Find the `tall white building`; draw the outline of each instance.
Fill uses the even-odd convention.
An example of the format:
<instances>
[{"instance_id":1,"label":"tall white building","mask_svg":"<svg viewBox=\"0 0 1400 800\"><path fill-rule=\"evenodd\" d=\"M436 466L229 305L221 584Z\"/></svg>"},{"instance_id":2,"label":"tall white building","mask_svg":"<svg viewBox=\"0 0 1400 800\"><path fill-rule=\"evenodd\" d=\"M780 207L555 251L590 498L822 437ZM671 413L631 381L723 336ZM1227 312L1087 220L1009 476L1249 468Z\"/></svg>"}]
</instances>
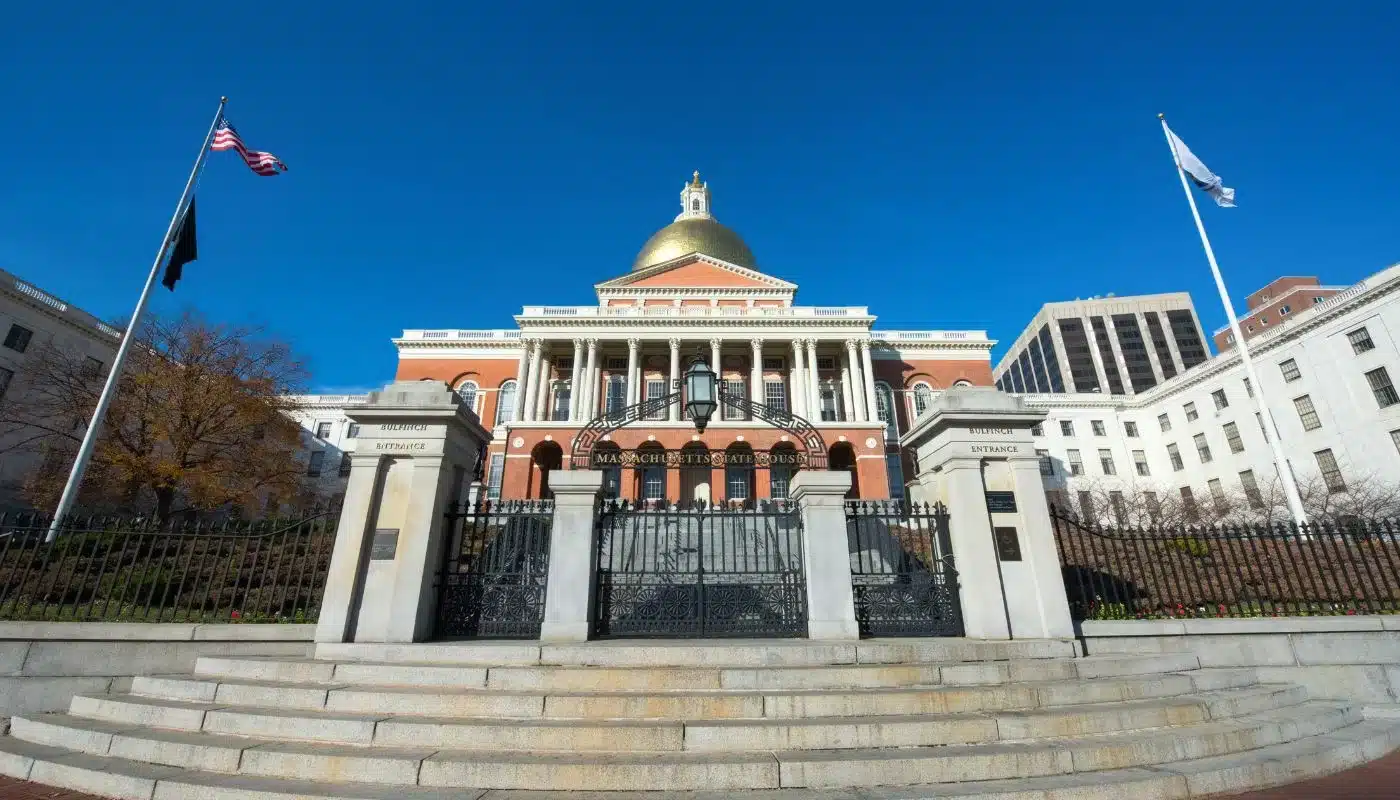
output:
<instances>
[{"instance_id":1,"label":"tall white building","mask_svg":"<svg viewBox=\"0 0 1400 800\"><path fill-rule=\"evenodd\" d=\"M1249 386L1237 351L1232 350L1134 396L1027 393L1026 402L1049 413L1037 439L1048 491L1066 493L1055 500L1079 507L1081 492L1106 488L1126 494L1169 491L1203 506L1220 498L1276 492L1277 474L1266 435L1278 435L1297 479L1339 494L1362 481L1400 482L1400 336L1400 263L1329 297L1298 310L1250 339L1250 349L1262 387ZM1279 430L1265 432L1256 387L1268 400Z\"/></svg>"},{"instance_id":2,"label":"tall white building","mask_svg":"<svg viewBox=\"0 0 1400 800\"><path fill-rule=\"evenodd\" d=\"M301 456L306 470L306 489L336 505L343 496L350 469L350 454L354 452L359 434L359 425L350 421L345 412L347 408L364 403L367 395L346 394L326 395L296 395L287 397L288 407L287 414L301 426Z\"/></svg>"}]
</instances>

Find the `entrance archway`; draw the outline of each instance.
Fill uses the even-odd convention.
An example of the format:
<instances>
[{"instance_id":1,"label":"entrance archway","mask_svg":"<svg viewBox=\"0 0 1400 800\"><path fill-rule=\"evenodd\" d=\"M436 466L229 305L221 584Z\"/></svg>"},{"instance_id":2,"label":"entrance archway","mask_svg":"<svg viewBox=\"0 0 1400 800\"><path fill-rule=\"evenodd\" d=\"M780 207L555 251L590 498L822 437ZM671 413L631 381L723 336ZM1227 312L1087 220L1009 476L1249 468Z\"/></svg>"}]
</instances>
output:
<instances>
[{"instance_id":1,"label":"entrance archway","mask_svg":"<svg viewBox=\"0 0 1400 800\"><path fill-rule=\"evenodd\" d=\"M717 495L712 486L712 470L710 464L710 452L707 446L698 442L690 442L682 448L682 467L680 471L680 493L676 501L683 505L694 503L710 504Z\"/></svg>"},{"instance_id":2,"label":"entrance archway","mask_svg":"<svg viewBox=\"0 0 1400 800\"><path fill-rule=\"evenodd\" d=\"M552 441L544 441L537 444L531 451L530 484L527 496L546 500L553 497L548 484L549 472L562 468L563 455L561 446Z\"/></svg>"},{"instance_id":3,"label":"entrance archway","mask_svg":"<svg viewBox=\"0 0 1400 800\"><path fill-rule=\"evenodd\" d=\"M859 479L856 454L853 446L848 442L838 442L832 446L829 452L829 470L834 471L848 471L851 477L851 487L846 496L849 499L856 499L860 497L859 488Z\"/></svg>"}]
</instances>

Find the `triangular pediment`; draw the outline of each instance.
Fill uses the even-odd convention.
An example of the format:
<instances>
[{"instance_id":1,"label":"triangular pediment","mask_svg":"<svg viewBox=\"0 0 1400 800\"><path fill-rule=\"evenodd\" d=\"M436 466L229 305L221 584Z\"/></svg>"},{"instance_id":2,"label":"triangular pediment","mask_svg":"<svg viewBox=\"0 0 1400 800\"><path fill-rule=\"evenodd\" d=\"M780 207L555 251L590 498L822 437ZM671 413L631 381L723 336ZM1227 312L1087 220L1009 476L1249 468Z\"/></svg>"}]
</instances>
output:
<instances>
[{"instance_id":1,"label":"triangular pediment","mask_svg":"<svg viewBox=\"0 0 1400 800\"><path fill-rule=\"evenodd\" d=\"M617 278L597 285L597 289L620 288L691 288L791 290L796 289L796 285L756 271L698 254L692 254Z\"/></svg>"}]
</instances>

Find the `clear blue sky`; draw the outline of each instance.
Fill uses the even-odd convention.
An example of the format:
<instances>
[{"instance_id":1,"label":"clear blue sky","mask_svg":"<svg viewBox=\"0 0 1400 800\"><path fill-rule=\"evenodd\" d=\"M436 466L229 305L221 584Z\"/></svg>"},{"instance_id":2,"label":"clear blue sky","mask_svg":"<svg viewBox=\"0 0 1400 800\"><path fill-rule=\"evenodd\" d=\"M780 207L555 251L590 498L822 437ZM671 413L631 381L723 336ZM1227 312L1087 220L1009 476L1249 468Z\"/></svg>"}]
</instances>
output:
<instances>
[{"instance_id":1,"label":"clear blue sky","mask_svg":"<svg viewBox=\"0 0 1400 800\"><path fill-rule=\"evenodd\" d=\"M1006 345L1043 302L1100 294L1190 290L1209 329L1224 320L1155 115L1163 110L1189 145L1238 192L1239 209L1202 208L1237 299L1278 274L1311 274L1345 285L1400 259L1397 233L1400 3L1033 3L785 4L771 3L373 3L351 0L249 9L216 4L16 4L0 34L0 152L0 265L103 317L127 316L220 94L230 95L229 115L251 146L276 152L292 170L279 178L254 177L231 153L214 154L199 188L200 258L173 296L162 290L153 307L166 314L191 304L214 318L265 324L308 356L318 390L375 387L393 374L392 336L409 327L507 328L521 305L592 303L592 283L625 273L643 241L677 212L677 192L693 168L710 180L717 217L743 234L767 272L798 283L804 304L869 304L883 328L986 328Z\"/></svg>"}]
</instances>

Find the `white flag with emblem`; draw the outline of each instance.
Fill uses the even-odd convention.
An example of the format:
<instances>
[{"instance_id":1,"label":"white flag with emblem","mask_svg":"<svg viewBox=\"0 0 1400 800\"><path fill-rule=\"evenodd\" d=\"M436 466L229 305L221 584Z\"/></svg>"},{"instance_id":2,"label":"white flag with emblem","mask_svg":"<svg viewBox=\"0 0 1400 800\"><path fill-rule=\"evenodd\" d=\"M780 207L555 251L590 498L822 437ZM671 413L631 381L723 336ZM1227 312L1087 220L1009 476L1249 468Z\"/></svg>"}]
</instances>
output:
<instances>
[{"instance_id":1,"label":"white flag with emblem","mask_svg":"<svg viewBox=\"0 0 1400 800\"><path fill-rule=\"evenodd\" d=\"M1196 157L1180 138L1168 128L1168 135L1179 165L1198 187L1212 197L1220 207L1235 207L1235 190L1224 186L1220 178L1210 171L1202 161Z\"/></svg>"}]
</instances>

